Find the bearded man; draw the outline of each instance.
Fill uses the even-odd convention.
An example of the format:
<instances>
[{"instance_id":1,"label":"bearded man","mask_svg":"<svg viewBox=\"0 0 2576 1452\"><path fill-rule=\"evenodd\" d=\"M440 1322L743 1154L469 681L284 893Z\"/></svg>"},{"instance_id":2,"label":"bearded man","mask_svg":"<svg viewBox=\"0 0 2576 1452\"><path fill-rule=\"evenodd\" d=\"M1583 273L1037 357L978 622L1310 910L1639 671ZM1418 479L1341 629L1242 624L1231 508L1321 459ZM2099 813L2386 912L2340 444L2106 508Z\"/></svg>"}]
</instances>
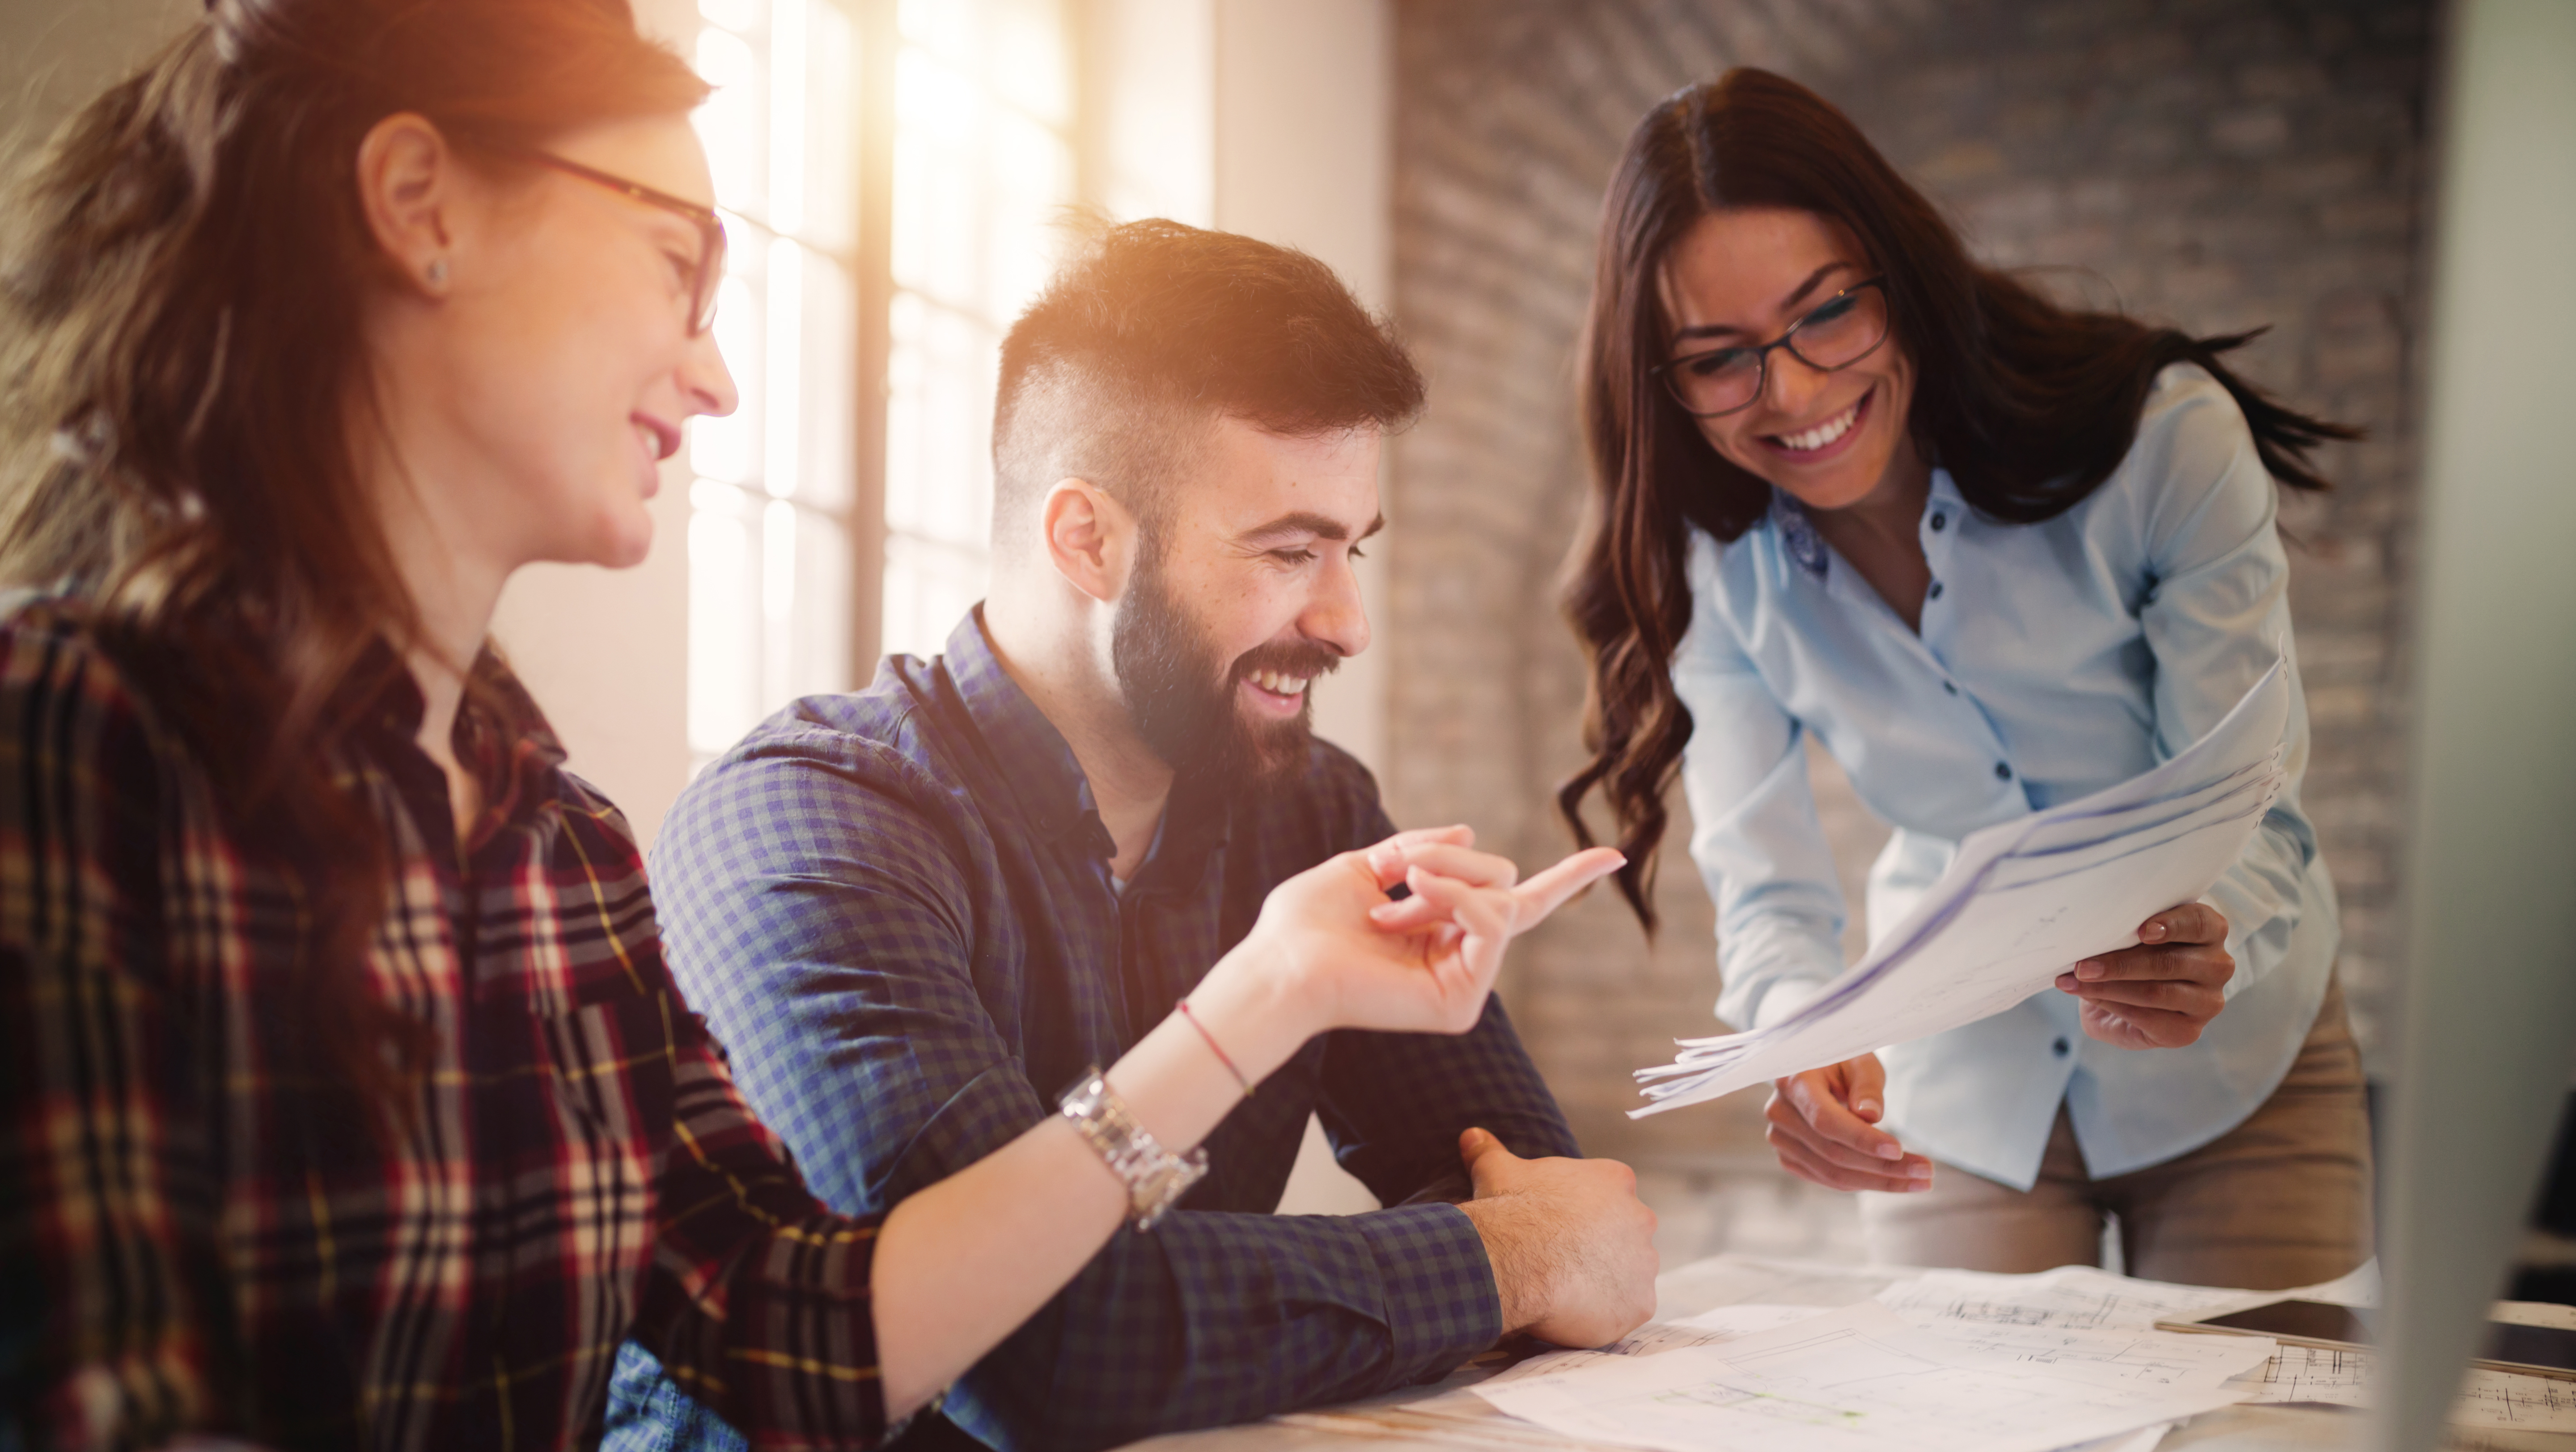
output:
<instances>
[{"instance_id":1,"label":"bearded man","mask_svg":"<svg viewBox=\"0 0 2576 1452\"><path fill-rule=\"evenodd\" d=\"M1104 230L1064 267L1004 341L996 411L992 591L931 661L890 657L864 692L796 702L699 775L664 823L650 863L667 955L690 1001L708 1015L746 1093L836 1210L878 1211L1003 1146L1047 1114L1056 1093L1151 1030L1249 928L1273 884L1392 831L1368 771L1309 730L1311 683L1369 643L1352 560L1378 524L1380 438L1420 409L1424 384L1400 347L1319 262L1249 239L1154 220ZM1467 1036L1329 1033L1259 1085L1206 1141L1210 1173L1151 1231L1122 1230L1067 1289L960 1381L900 1445L1083 1449L1363 1396L1438 1377L1510 1332L1593 1345L1629 1330L1652 1306L1652 1220L1623 1165L1578 1159L1571 1133L1496 1002ZM630 1344L618 1369L608 1446L740 1446ZM1273 1215L1311 1113L1319 1115L1342 1163L1391 1208L1349 1217Z\"/></svg>"}]
</instances>

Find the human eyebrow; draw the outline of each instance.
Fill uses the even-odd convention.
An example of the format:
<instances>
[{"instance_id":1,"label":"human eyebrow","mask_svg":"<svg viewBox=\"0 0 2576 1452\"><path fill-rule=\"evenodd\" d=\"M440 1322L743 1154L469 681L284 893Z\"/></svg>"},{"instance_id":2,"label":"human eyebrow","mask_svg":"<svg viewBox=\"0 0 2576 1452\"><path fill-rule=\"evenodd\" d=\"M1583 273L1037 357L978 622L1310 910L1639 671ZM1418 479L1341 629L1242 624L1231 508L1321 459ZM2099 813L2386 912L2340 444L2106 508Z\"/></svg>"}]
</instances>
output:
<instances>
[{"instance_id":1,"label":"human eyebrow","mask_svg":"<svg viewBox=\"0 0 2576 1452\"><path fill-rule=\"evenodd\" d=\"M1810 274L1799 286L1783 299L1779 306L1783 312L1792 310L1811 295L1822 281L1837 270L1859 271L1855 263L1835 261L1823 265ZM1680 329L1674 335L1674 342L1730 335L1751 336L1751 330L1730 325L1710 324Z\"/></svg>"},{"instance_id":2,"label":"human eyebrow","mask_svg":"<svg viewBox=\"0 0 2576 1452\"><path fill-rule=\"evenodd\" d=\"M1254 549L1268 548L1307 536L1331 542L1353 541L1354 537L1343 523L1328 516L1309 511L1290 511L1245 531L1237 537L1239 542ZM1357 535L1356 540L1369 539L1384 527L1385 521L1382 513Z\"/></svg>"}]
</instances>

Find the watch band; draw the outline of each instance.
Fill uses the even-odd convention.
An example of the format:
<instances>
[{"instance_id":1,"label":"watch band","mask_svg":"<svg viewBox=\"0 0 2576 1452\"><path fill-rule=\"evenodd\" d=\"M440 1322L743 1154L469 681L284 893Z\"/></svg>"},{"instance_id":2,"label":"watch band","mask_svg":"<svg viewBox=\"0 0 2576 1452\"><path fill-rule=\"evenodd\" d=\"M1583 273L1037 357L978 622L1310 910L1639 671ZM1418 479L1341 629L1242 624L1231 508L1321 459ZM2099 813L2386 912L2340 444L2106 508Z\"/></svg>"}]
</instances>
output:
<instances>
[{"instance_id":1,"label":"watch band","mask_svg":"<svg viewBox=\"0 0 2576 1452\"><path fill-rule=\"evenodd\" d=\"M1128 1189L1130 1204L1129 1219L1139 1231L1150 1231L1187 1189L1206 1174L1208 1163L1203 1147L1181 1157L1168 1153L1136 1119L1129 1108L1095 1065L1059 1098L1060 1111Z\"/></svg>"}]
</instances>

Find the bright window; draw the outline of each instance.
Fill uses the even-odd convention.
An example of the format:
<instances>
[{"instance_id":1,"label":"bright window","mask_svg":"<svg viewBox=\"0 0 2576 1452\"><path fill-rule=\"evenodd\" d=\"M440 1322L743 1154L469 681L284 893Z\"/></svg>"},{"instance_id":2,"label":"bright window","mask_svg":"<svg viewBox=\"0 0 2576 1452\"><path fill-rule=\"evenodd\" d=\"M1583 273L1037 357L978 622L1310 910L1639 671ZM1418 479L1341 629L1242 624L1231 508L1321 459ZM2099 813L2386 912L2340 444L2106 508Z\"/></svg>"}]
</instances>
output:
<instances>
[{"instance_id":1,"label":"bright window","mask_svg":"<svg viewBox=\"0 0 2576 1452\"><path fill-rule=\"evenodd\" d=\"M764 716L797 695L849 688L857 340L855 37L851 17L833 0L701 0L695 63L716 92L697 115L729 233L730 253L716 325L718 343L741 391L741 408L729 418L698 420L690 444L688 737L701 762L728 748Z\"/></svg>"},{"instance_id":2,"label":"bright window","mask_svg":"<svg viewBox=\"0 0 2576 1452\"><path fill-rule=\"evenodd\" d=\"M882 651L931 655L987 586L991 412L999 337L1046 279L1053 213L1075 195L1071 70L1062 0L904 0L898 5L886 438Z\"/></svg>"},{"instance_id":3,"label":"bright window","mask_svg":"<svg viewBox=\"0 0 2576 1452\"><path fill-rule=\"evenodd\" d=\"M991 407L1000 334L1046 279L1055 209L1075 197L1074 114L1065 0L700 0L695 65L717 90L697 116L732 243L716 332L743 399L732 418L696 422L690 444L688 736L694 756L707 761L795 696L852 688L856 590L881 589L881 653L932 654L987 586ZM883 458L882 520L862 519L860 441L876 435L859 380L883 368ZM860 104L861 37L890 38L891 134L866 132L873 109ZM890 197L879 240L863 252L857 206L866 167ZM883 304L884 357L861 359L863 297ZM882 524L883 559L858 558Z\"/></svg>"}]
</instances>

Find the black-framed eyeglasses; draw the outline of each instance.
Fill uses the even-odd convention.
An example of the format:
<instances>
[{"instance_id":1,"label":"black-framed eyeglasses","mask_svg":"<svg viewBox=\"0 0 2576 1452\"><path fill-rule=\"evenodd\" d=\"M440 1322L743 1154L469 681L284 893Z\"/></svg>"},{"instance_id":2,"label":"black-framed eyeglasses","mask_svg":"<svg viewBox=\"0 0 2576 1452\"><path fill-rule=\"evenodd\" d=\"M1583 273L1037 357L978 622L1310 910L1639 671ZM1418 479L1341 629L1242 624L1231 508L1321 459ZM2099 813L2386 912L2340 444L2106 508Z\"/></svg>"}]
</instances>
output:
<instances>
[{"instance_id":1,"label":"black-framed eyeglasses","mask_svg":"<svg viewBox=\"0 0 2576 1452\"><path fill-rule=\"evenodd\" d=\"M1682 408L1696 417L1715 417L1747 408L1760 397L1767 380L1768 354L1783 347L1813 369L1830 372L1855 364L1882 344L1890 331L1884 275L1859 281L1830 297L1792 323L1776 340L1757 346L1720 348L1682 356L1651 368Z\"/></svg>"},{"instance_id":2,"label":"black-framed eyeglasses","mask_svg":"<svg viewBox=\"0 0 2576 1452\"><path fill-rule=\"evenodd\" d=\"M630 180L543 151L531 150L519 153L531 162L615 191L631 199L676 214L694 225L702 238L695 264L688 316L691 336L704 335L712 326L726 254L726 234L721 218L714 210Z\"/></svg>"}]
</instances>

